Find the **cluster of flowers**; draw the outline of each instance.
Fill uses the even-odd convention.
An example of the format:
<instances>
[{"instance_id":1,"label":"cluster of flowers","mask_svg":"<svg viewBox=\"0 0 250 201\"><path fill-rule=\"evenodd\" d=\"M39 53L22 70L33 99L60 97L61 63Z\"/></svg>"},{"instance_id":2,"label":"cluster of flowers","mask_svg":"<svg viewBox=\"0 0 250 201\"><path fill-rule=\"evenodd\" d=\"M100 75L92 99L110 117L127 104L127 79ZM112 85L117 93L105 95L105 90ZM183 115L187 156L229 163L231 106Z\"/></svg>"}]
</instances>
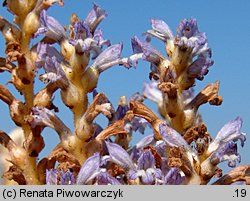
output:
<instances>
[{"instance_id":1,"label":"cluster of flowers","mask_svg":"<svg viewBox=\"0 0 250 201\"><path fill-rule=\"evenodd\" d=\"M8 150L1 155L5 169L4 177L6 184L11 180L21 184L146 184L154 185L171 184L206 184L214 177L220 177L214 184L230 184L236 182L250 184L249 172L250 165L235 166L240 160L240 156L237 150L237 140L243 146L247 136L240 131L242 124L242 119L238 117L224 125L213 140L210 136L198 110L202 104L221 105L222 97L218 95L219 81L208 85L195 96L193 88L196 80L202 80L213 64L212 56L205 33L199 31L196 19L185 19L180 22L175 36L165 22L159 19L151 19L152 29L144 32L145 40L141 40L136 36L131 39L133 53L127 57L121 57L123 44L113 44L108 40L104 39L102 31L98 26L107 15L106 11L94 4L92 9L84 20L80 19L75 13L71 15L69 27L63 27L54 17L47 15L47 9L55 3L63 6L63 0L26 0L18 1L5 0L4 5L14 16L15 25L0 16L0 29L6 41L5 58L0 58L0 72L9 72L11 76L10 82L25 97L23 102L14 97L10 91L4 86L0 84L0 99L9 106L10 115L15 124L20 128L16 136L9 135L0 130L0 143ZM151 82L145 84L142 92L133 94L128 103L125 97L121 97L116 109L104 94L97 92L98 79L102 72L113 66L118 65L128 68L136 67L139 60L144 60L150 63L151 69L149 76ZM71 131L55 113L60 110L53 104L53 94L59 89L63 103L72 111L74 118L74 131ZM45 143L41 134L45 127L49 127L55 130L61 140L48 156L38 161L37 157L44 147ZM132 147L131 143L133 133L137 131L144 133L147 126L152 130L152 134L146 136ZM166 56L162 54L151 45L150 41L153 36L159 39L165 44ZM143 103L146 98L155 102L158 106L160 117L155 114ZM104 129L94 121L99 114L105 115L110 123ZM229 167L237 167L224 176L217 164L227 160ZM38 78L45 84L45 88L34 94L35 77L42 71ZM43 36L39 42L30 47L31 40ZM91 92L93 96L93 102L89 103L88 96ZM54 47L59 44L59 48Z\"/></svg>"}]
</instances>

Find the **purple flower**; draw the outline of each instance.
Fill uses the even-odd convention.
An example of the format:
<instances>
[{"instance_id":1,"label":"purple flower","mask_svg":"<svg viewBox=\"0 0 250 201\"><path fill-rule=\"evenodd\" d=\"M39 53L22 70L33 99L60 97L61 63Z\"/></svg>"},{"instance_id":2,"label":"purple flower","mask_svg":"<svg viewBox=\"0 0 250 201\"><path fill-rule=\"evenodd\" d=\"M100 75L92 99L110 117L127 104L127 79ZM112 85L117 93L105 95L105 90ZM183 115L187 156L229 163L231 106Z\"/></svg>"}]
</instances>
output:
<instances>
[{"instance_id":1,"label":"purple flower","mask_svg":"<svg viewBox=\"0 0 250 201\"><path fill-rule=\"evenodd\" d=\"M181 21L177 29L177 36L178 40L176 41L176 45L177 45L181 48L187 48L192 49L193 54L197 53L202 47L206 45L207 41L207 37L206 37L205 33L203 33L199 32L196 19L192 18L188 20L186 19L185 19Z\"/></svg>"},{"instance_id":2,"label":"purple flower","mask_svg":"<svg viewBox=\"0 0 250 201\"><path fill-rule=\"evenodd\" d=\"M46 57L53 58L51 57L55 57L59 63L63 61L63 58L61 54L55 48L50 45L45 43L39 42L36 49L37 53L37 59L35 63L36 67L37 68L41 68L45 63Z\"/></svg>"},{"instance_id":3,"label":"purple flower","mask_svg":"<svg viewBox=\"0 0 250 201\"><path fill-rule=\"evenodd\" d=\"M97 57L92 65L98 72L102 72L110 67L114 65L119 64L121 54L123 46L122 44L115 44L117 45L113 45L107 48Z\"/></svg>"},{"instance_id":4,"label":"purple flower","mask_svg":"<svg viewBox=\"0 0 250 201\"><path fill-rule=\"evenodd\" d=\"M46 10L43 10L40 14L40 27L34 35L34 37L36 37L41 34L45 34L45 36L54 40L58 42L59 42L66 37L66 34L64 29L58 21L52 17L47 15L47 14Z\"/></svg>"},{"instance_id":5,"label":"purple flower","mask_svg":"<svg viewBox=\"0 0 250 201\"><path fill-rule=\"evenodd\" d=\"M169 145L173 147L182 147L187 149L185 150L189 150L190 148L187 143L179 133L172 128L168 126L165 124L161 123L159 126L159 130L161 135L162 136L164 141Z\"/></svg>"},{"instance_id":6,"label":"purple flower","mask_svg":"<svg viewBox=\"0 0 250 201\"><path fill-rule=\"evenodd\" d=\"M127 103L126 97L124 96L122 96L119 98L117 110L115 112L114 116L113 121L120 120L125 116L127 111L129 111L129 107Z\"/></svg>"},{"instance_id":7,"label":"purple flower","mask_svg":"<svg viewBox=\"0 0 250 201\"><path fill-rule=\"evenodd\" d=\"M76 50L77 53L81 54L87 51L91 51L92 55L92 59L95 59L101 52L102 47L105 45L110 46L110 41L108 40L104 40L103 35L101 29L95 29L98 25L106 16L107 15L105 11L95 4L93 8L90 12L87 17L84 21L80 21L75 23L74 28L75 35L74 39L69 40L70 43L74 46L75 46Z\"/></svg>"},{"instance_id":8,"label":"purple flower","mask_svg":"<svg viewBox=\"0 0 250 201\"><path fill-rule=\"evenodd\" d=\"M105 45L105 42L102 36L102 34L101 30L96 30L94 36L93 38L93 36L88 25L84 22L86 21L80 21L76 23L75 22L74 29L75 35L74 39L70 39L69 42L71 44L76 47L75 48L77 53L81 54L87 51L91 51L92 53L92 58L96 58L101 52L101 48L104 43Z\"/></svg>"},{"instance_id":9,"label":"purple flower","mask_svg":"<svg viewBox=\"0 0 250 201\"><path fill-rule=\"evenodd\" d=\"M162 174L166 176L169 171L171 168L168 164L168 158L166 157L161 157L161 168Z\"/></svg>"},{"instance_id":10,"label":"purple flower","mask_svg":"<svg viewBox=\"0 0 250 201\"><path fill-rule=\"evenodd\" d=\"M215 152L214 151L210 157L210 160L213 165L216 165L224 161L228 161L228 166L231 167L235 167L237 160L240 164L241 158L237 151L237 145L235 142L231 141L230 141L226 143L221 145Z\"/></svg>"},{"instance_id":11,"label":"purple flower","mask_svg":"<svg viewBox=\"0 0 250 201\"><path fill-rule=\"evenodd\" d=\"M49 185L57 185L57 171L53 169L47 170L46 168L46 184Z\"/></svg>"},{"instance_id":12,"label":"purple flower","mask_svg":"<svg viewBox=\"0 0 250 201\"><path fill-rule=\"evenodd\" d=\"M168 25L162 20L156 19L151 19L151 25L153 29L154 30L148 30L146 33L151 36L153 36L160 39L161 40L165 42L170 39L170 40L174 40L174 37L172 32ZM149 37L148 40L150 40Z\"/></svg>"},{"instance_id":13,"label":"purple flower","mask_svg":"<svg viewBox=\"0 0 250 201\"><path fill-rule=\"evenodd\" d=\"M74 47L75 45L76 52L79 54L81 54L85 52L90 51L92 52L92 58L96 58L96 56L100 54L101 50L99 46L98 46L96 42L93 38L89 37L84 40L80 39L76 40L71 39L70 41L69 39L69 43L73 45Z\"/></svg>"},{"instance_id":14,"label":"purple flower","mask_svg":"<svg viewBox=\"0 0 250 201\"><path fill-rule=\"evenodd\" d=\"M187 72L189 76L189 77L193 78L197 78L199 80L203 80L204 76L208 73L208 68L213 65L214 61L211 58L211 49L207 49L207 50L199 54L199 55L195 61L188 67L188 71Z\"/></svg>"},{"instance_id":15,"label":"purple flower","mask_svg":"<svg viewBox=\"0 0 250 201\"><path fill-rule=\"evenodd\" d=\"M42 107L33 107L31 110L32 114L30 115L33 117L31 121L29 122L32 128L35 128L36 126L49 127L56 130L57 134L58 133L61 140L65 140L71 133L70 129L51 111L49 109Z\"/></svg>"},{"instance_id":16,"label":"purple flower","mask_svg":"<svg viewBox=\"0 0 250 201\"><path fill-rule=\"evenodd\" d=\"M95 133L94 131L93 138L94 138L100 133L102 133L100 132L104 129L99 125L100 124L94 123L95 129Z\"/></svg>"},{"instance_id":17,"label":"purple flower","mask_svg":"<svg viewBox=\"0 0 250 201\"><path fill-rule=\"evenodd\" d=\"M98 46L103 47L101 46L107 45L105 46L109 46L111 45L110 40L108 40L104 39L102 31L99 27L98 29L95 30L94 34L93 39L97 42Z\"/></svg>"},{"instance_id":18,"label":"purple flower","mask_svg":"<svg viewBox=\"0 0 250 201\"><path fill-rule=\"evenodd\" d=\"M42 77L44 82L55 82L59 80L67 80L66 76L65 75L64 71L63 71L60 63L58 63L57 59L54 55L52 58L48 57L46 57L44 67L45 73L46 71L46 77L44 74Z\"/></svg>"},{"instance_id":19,"label":"purple flower","mask_svg":"<svg viewBox=\"0 0 250 201\"><path fill-rule=\"evenodd\" d=\"M79 21L74 24L75 39L81 39L83 40L91 36L90 29L88 25L83 21Z\"/></svg>"},{"instance_id":20,"label":"purple flower","mask_svg":"<svg viewBox=\"0 0 250 201\"><path fill-rule=\"evenodd\" d=\"M164 183L168 185L180 185L184 180L184 176L182 176L177 168L171 168L166 175L164 179Z\"/></svg>"},{"instance_id":21,"label":"purple flower","mask_svg":"<svg viewBox=\"0 0 250 201\"><path fill-rule=\"evenodd\" d=\"M167 151L167 145L164 141L160 140L161 141L156 141L156 143L154 147L158 154L162 157L166 157L166 152L167 154L166 149Z\"/></svg>"},{"instance_id":22,"label":"purple flower","mask_svg":"<svg viewBox=\"0 0 250 201\"><path fill-rule=\"evenodd\" d=\"M68 170L69 171L65 172L61 171L60 174L60 185L74 185L76 182L76 180L72 172Z\"/></svg>"},{"instance_id":23,"label":"purple flower","mask_svg":"<svg viewBox=\"0 0 250 201\"><path fill-rule=\"evenodd\" d=\"M100 165L101 161L100 157L100 153L95 153L95 154L87 159L81 168L76 181L76 184L87 184L93 180L99 173L100 169Z\"/></svg>"},{"instance_id":24,"label":"purple flower","mask_svg":"<svg viewBox=\"0 0 250 201\"><path fill-rule=\"evenodd\" d=\"M37 59L35 64L36 68L40 68L43 66L44 69L46 73L40 76L40 79L44 81L45 83L50 82L54 82L58 81L62 84L59 86L66 86L68 82L68 81L64 72L62 68L62 65L66 65L63 63L63 59L60 53L53 47L47 44L43 43L39 43L37 47L37 55L38 53Z\"/></svg>"},{"instance_id":25,"label":"purple flower","mask_svg":"<svg viewBox=\"0 0 250 201\"><path fill-rule=\"evenodd\" d=\"M177 37L181 38L182 37L190 38L198 34L199 33L196 19L192 18L189 20L185 19L181 21L177 29Z\"/></svg>"},{"instance_id":26,"label":"purple flower","mask_svg":"<svg viewBox=\"0 0 250 201\"><path fill-rule=\"evenodd\" d=\"M127 170L134 169L135 167L128 153L122 147L117 144L105 141L107 142L104 143L106 143L109 154L111 158L111 161L115 163L121 167L125 170Z\"/></svg>"},{"instance_id":27,"label":"purple flower","mask_svg":"<svg viewBox=\"0 0 250 201\"><path fill-rule=\"evenodd\" d=\"M136 131L134 132L138 131L142 134L144 134L145 130L147 126L151 126L150 125L147 120L143 119L145 118L137 117L135 116L132 120L131 122L126 124L125 129L131 132L132 131Z\"/></svg>"},{"instance_id":28,"label":"purple flower","mask_svg":"<svg viewBox=\"0 0 250 201\"><path fill-rule=\"evenodd\" d=\"M102 8L95 4L94 5L92 9L87 16L85 20L85 22L90 28L90 30L93 34L96 28L103 19L107 17L107 15L106 11L102 9Z\"/></svg>"},{"instance_id":29,"label":"purple flower","mask_svg":"<svg viewBox=\"0 0 250 201\"><path fill-rule=\"evenodd\" d=\"M240 132L240 130L242 126L243 120L239 117L236 118L236 119L229 122L225 125L223 127L219 132L216 137L215 141L220 141L220 143L227 142L231 140L235 141L240 140L241 142L241 146L243 147L246 139L246 135L244 133Z\"/></svg>"},{"instance_id":30,"label":"purple flower","mask_svg":"<svg viewBox=\"0 0 250 201\"><path fill-rule=\"evenodd\" d=\"M138 169L143 169L145 170L149 168L153 168L155 165L155 160L153 154L152 155L151 151L148 150L144 152L138 160Z\"/></svg>"},{"instance_id":31,"label":"purple flower","mask_svg":"<svg viewBox=\"0 0 250 201\"><path fill-rule=\"evenodd\" d=\"M140 177L142 184L155 184L157 179L161 179L162 177L161 169L155 168L155 160L153 155L150 150L146 150L146 151L142 153L138 160L138 165L136 170L134 169L130 170L128 173L128 179L130 180L134 180Z\"/></svg>"},{"instance_id":32,"label":"purple flower","mask_svg":"<svg viewBox=\"0 0 250 201\"><path fill-rule=\"evenodd\" d=\"M148 135L143 138L135 145L136 149L141 149L155 142L154 135L152 134L150 135Z\"/></svg>"},{"instance_id":33,"label":"purple flower","mask_svg":"<svg viewBox=\"0 0 250 201\"><path fill-rule=\"evenodd\" d=\"M31 123L31 127L33 128L37 126L47 126L53 128L54 128L54 124L51 120L52 118L50 117L54 117L54 119L56 115L52 114L54 113L52 112L46 108L40 107L33 107L32 110L32 114L33 120L29 123Z\"/></svg>"},{"instance_id":34,"label":"purple flower","mask_svg":"<svg viewBox=\"0 0 250 201\"><path fill-rule=\"evenodd\" d=\"M237 119L231 121L224 125L218 133L216 137L212 143L211 142L208 148L208 152L211 153L216 150L219 146L226 143L230 141L237 142L235 141L240 140L242 148L244 145L244 143L246 139L246 134L242 133L240 130L242 126L243 121L242 120L240 117L235 118Z\"/></svg>"},{"instance_id":35,"label":"purple flower","mask_svg":"<svg viewBox=\"0 0 250 201\"><path fill-rule=\"evenodd\" d=\"M108 173L106 172L101 172L96 178L96 183L99 185L121 185L121 183L115 178Z\"/></svg>"},{"instance_id":36,"label":"purple flower","mask_svg":"<svg viewBox=\"0 0 250 201\"><path fill-rule=\"evenodd\" d=\"M158 82L154 81L153 81L149 83L144 83L143 86L143 90L142 94L147 98L153 101L159 105L162 105L163 101L162 93L161 92L158 88Z\"/></svg>"},{"instance_id":37,"label":"purple flower","mask_svg":"<svg viewBox=\"0 0 250 201\"><path fill-rule=\"evenodd\" d=\"M121 120L126 114L126 113L129 109L128 105L119 105L117 108L116 112L115 113L115 119L117 120Z\"/></svg>"},{"instance_id":38,"label":"purple flower","mask_svg":"<svg viewBox=\"0 0 250 201\"><path fill-rule=\"evenodd\" d=\"M164 59L164 56L157 50L152 47L148 42L142 41L140 41L136 36L131 39L131 42L134 54L137 55L136 57L132 55L130 58L131 61L133 61L132 63L136 65L139 59L143 59L152 63L156 65L157 65L161 62L160 61Z\"/></svg>"}]
</instances>

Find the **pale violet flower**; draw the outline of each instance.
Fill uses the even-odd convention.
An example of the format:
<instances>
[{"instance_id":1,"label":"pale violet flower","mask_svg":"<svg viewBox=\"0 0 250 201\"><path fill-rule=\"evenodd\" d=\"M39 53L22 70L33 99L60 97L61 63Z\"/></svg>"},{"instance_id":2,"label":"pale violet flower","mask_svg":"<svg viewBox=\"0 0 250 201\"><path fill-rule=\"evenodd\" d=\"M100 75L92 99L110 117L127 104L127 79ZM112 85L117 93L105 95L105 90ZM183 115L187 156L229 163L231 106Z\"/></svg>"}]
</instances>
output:
<instances>
[{"instance_id":1,"label":"pale violet flower","mask_svg":"<svg viewBox=\"0 0 250 201\"><path fill-rule=\"evenodd\" d=\"M151 25L153 29L146 32L149 36L153 36L160 39L161 40L165 42L170 39L170 40L174 40L174 36L171 30L167 24L162 20L158 19L151 19ZM150 38L147 38L147 40L150 40Z\"/></svg>"},{"instance_id":2,"label":"pale violet flower","mask_svg":"<svg viewBox=\"0 0 250 201\"><path fill-rule=\"evenodd\" d=\"M76 181L76 179L72 172L69 170L65 172L61 171L60 174L60 185L75 185Z\"/></svg>"},{"instance_id":3,"label":"pale violet flower","mask_svg":"<svg viewBox=\"0 0 250 201\"><path fill-rule=\"evenodd\" d=\"M44 34L45 36L54 40L57 42L59 42L65 38L66 38L66 34L64 29L62 25L54 18L50 16L47 15L47 11L45 10L43 10L40 14L40 22L41 26L40 27L34 35L35 37L41 34Z\"/></svg>"},{"instance_id":4,"label":"pale violet flower","mask_svg":"<svg viewBox=\"0 0 250 201\"><path fill-rule=\"evenodd\" d=\"M147 184L151 185L157 183L157 180L161 180L162 178L162 173L160 169L155 167L155 161L154 157L151 152L152 151L146 150L148 151L143 152L139 158L138 160L137 167L136 169L131 169L128 173L128 179L130 180L134 180L138 178L139 178L142 183L143 184Z\"/></svg>"},{"instance_id":5,"label":"pale violet flower","mask_svg":"<svg viewBox=\"0 0 250 201\"><path fill-rule=\"evenodd\" d=\"M101 8L101 7L96 4L94 4L92 9L87 16L84 22L89 26L91 32L94 33L94 32L96 28L103 19L107 17L107 15L106 11Z\"/></svg>"},{"instance_id":6,"label":"pale violet flower","mask_svg":"<svg viewBox=\"0 0 250 201\"><path fill-rule=\"evenodd\" d=\"M213 142L209 145L208 152L210 153L214 151L219 148L219 146L228 142L232 140L232 141L236 142L236 141L240 140L242 148L244 145L245 140L246 142L246 134L242 133L240 130L242 126L243 121L242 120L240 117L235 118L237 119L231 121L224 125L218 133Z\"/></svg>"},{"instance_id":7,"label":"pale violet flower","mask_svg":"<svg viewBox=\"0 0 250 201\"><path fill-rule=\"evenodd\" d=\"M57 171L53 169L47 170L46 168L46 184L49 185L57 185Z\"/></svg>"},{"instance_id":8,"label":"pale violet flower","mask_svg":"<svg viewBox=\"0 0 250 201\"><path fill-rule=\"evenodd\" d=\"M237 144L232 141L230 141L226 143L219 146L219 148L211 154L210 159L211 163L214 165L216 165L224 161L228 161L228 166L230 167L234 167L236 166L236 162L241 162L241 158L238 152L237 151Z\"/></svg>"},{"instance_id":9,"label":"pale violet flower","mask_svg":"<svg viewBox=\"0 0 250 201\"><path fill-rule=\"evenodd\" d=\"M153 101L159 105L162 105L163 104L163 100L162 93L158 88L158 86L159 82L155 81L151 81L150 83L144 83L142 93L145 97Z\"/></svg>"},{"instance_id":10,"label":"pale violet flower","mask_svg":"<svg viewBox=\"0 0 250 201\"><path fill-rule=\"evenodd\" d=\"M131 169L134 169L135 167L129 155L122 147L117 144L111 142L107 142L106 140L106 144L110 157L111 157L111 161L115 163L127 171Z\"/></svg>"},{"instance_id":11,"label":"pale violet flower","mask_svg":"<svg viewBox=\"0 0 250 201\"><path fill-rule=\"evenodd\" d=\"M185 177L184 175L180 173L180 171L176 168L171 168L166 175L164 179L164 184L171 185L179 185L184 181Z\"/></svg>"},{"instance_id":12,"label":"pale violet flower","mask_svg":"<svg viewBox=\"0 0 250 201\"><path fill-rule=\"evenodd\" d=\"M169 145L173 147L182 147L186 149L186 150L190 150L190 148L186 141L184 139L176 130L165 124L161 123L159 126L159 130L161 135L162 136L164 141Z\"/></svg>"}]
</instances>

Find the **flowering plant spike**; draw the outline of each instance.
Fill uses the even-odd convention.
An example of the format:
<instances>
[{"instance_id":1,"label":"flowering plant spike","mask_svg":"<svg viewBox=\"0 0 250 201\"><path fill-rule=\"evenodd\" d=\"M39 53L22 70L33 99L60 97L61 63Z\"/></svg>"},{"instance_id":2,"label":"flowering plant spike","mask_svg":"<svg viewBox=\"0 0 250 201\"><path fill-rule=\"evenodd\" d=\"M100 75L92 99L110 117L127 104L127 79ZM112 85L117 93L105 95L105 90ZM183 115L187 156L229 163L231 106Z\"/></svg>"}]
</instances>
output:
<instances>
[{"instance_id":1,"label":"flowering plant spike","mask_svg":"<svg viewBox=\"0 0 250 201\"><path fill-rule=\"evenodd\" d=\"M4 85L0 85L0 99L9 106L10 117L18 128L10 135L0 129L1 165L4 169L3 176L5 184L27 184L70 185L75 184L149 185L208 184L213 177L219 177L213 184L231 184L239 181L250 185L250 164L237 166L241 159L237 149L238 143L243 147L246 140L246 134L241 131L242 119L238 117L224 125L213 140L199 112L199 107L206 103L217 106L221 105L223 100L219 93L220 82L216 81L208 85L195 95L194 86L197 80L203 80L213 64L212 53L205 33L199 30L197 22L194 18L182 20L177 28L176 35L162 19L151 19L151 28L143 33L144 40L134 35L131 39L131 55L122 57L123 43L114 44L106 38L99 25L107 16L107 12L95 3L85 19L81 19L75 14L71 14L69 27L62 26L59 21L49 14L48 9L56 3L63 7L63 0L26 0L18 1L5 0L3 4L14 17L14 23L9 22L4 17L0 17L0 29L5 40L5 56L0 58L0 73L10 73L10 82L23 97L21 101ZM150 63L150 83L144 83L142 92L137 92L128 99L124 96L120 97L117 106L113 105L105 94L98 92L98 80L102 73L111 67L119 65L127 68L136 67L143 60ZM58 135L60 141L46 157L38 159L39 153L47 146L41 134L46 127L54 129ZM73 113L74 128L70 128L56 114L60 109L53 103L55 91L59 91L63 104ZM150 42L153 37L162 41L165 48L163 53L154 48ZM144 104L145 98L156 102L159 112L159 116ZM108 120L108 125L103 128L96 121L97 115L104 115ZM228 173L222 172L218 165L225 161L233 170ZM136 131L147 135L138 142L132 141ZM36 83L41 81L45 87L37 92ZM93 102L89 101L88 95L93 95Z\"/></svg>"}]
</instances>

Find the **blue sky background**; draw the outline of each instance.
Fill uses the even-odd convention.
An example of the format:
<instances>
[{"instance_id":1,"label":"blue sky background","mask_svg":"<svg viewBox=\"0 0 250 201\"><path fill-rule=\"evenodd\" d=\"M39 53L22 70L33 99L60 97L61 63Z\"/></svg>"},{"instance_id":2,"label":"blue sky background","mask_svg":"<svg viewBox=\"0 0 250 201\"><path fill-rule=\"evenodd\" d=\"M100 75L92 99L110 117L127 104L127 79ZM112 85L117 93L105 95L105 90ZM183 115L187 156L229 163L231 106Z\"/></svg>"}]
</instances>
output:
<instances>
[{"instance_id":1,"label":"blue sky background","mask_svg":"<svg viewBox=\"0 0 250 201\"><path fill-rule=\"evenodd\" d=\"M195 92L197 93L209 83L220 80L221 84L219 95L222 95L224 100L222 106L217 107L208 105L203 105L199 110L208 128L209 133L214 137L216 134L225 123L241 115L244 121L242 131L247 133L247 140L244 149L239 148L242 158L242 163L250 163L250 121L250 109L249 105L250 97L250 81L249 77L250 73L249 67L250 55L250 1L246 0L223 0L217 1L191 0L187 1L173 0L152 0L142 1L128 0L124 1L112 0L96 0L95 2L108 12L108 17L103 21L99 27L103 28L104 37L110 39L112 44L123 42L124 48L122 55L125 57L130 55L132 51L130 43L130 38L136 35L140 37L142 33L150 28L150 18L156 18L163 19L171 28L174 33L181 19L193 17L198 20L199 30L207 34L209 45L212 49L215 63L210 69L209 73L202 82L196 81ZM116 66L101 74L100 80L97 88L99 92L104 92L115 106L120 96L124 95L128 97L134 93L142 90L143 82L148 81L149 63L141 61L136 70L132 69L128 70L120 66ZM69 25L69 17L72 12L77 13L80 18L84 19L91 8L93 1L85 0L65 0L65 6L62 8L56 5L49 9L49 14L57 19L64 25ZM9 118L8 109L4 103L0 102L0 128L6 132L10 132L15 126ZM70 111L62 104L58 92L56 93L55 104L60 108L60 113L58 114L69 127L73 129L73 117ZM47 147L42 153L42 156L47 154L59 140L54 131L46 128L43 133ZM163 43L154 39L153 44L155 47L163 52ZM1 84L5 84L10 77L8 74L0 74ZM0 38L0 55L4 57L4 43L2 35ZM11 19L5 8L0 7L0 14L6 18ZM151 101L144 102L156 112L156 106ZM12 86L8 85L8 88L19 97ZM104 125L108 122L103 118L98 118ZM222 165L223 170L228 171L227 165ZM136 140L140 138L141 134L136 134ZM43 87L39 82L38 88Z\"/></svg>"}]
</instances>

